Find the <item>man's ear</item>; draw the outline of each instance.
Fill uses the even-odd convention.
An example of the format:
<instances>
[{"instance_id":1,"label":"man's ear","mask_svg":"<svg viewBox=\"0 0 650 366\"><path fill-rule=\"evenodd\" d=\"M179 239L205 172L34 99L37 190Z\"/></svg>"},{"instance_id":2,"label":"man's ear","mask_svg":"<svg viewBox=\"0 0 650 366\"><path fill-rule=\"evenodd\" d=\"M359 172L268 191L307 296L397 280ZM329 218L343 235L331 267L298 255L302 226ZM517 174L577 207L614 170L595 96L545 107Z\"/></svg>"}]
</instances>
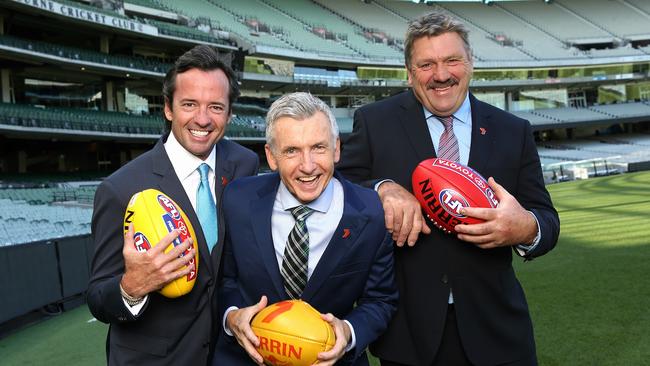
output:
<instances>
[{"instance_id":1,"label":"man's ear","mask_svg":"<svg viewBox=\"0 0 650 366\"><path fill-rule=\"evenodd\" d=\"M334 159L334 163L338 163L340 159L340 139L338 136L335 143Z\"/></svg>"},{"instance_id":2,"label":"man's ear","mask_svg":"<svg viewBox=\"0 0 650 366\"><path fill-rule=\"evenodd\" d=\"M269 144L265 144L265 150L266 158L270 168L274 171L276 171L278 166L275 158Z\"/></svg>"},{"instance_id":3,"label":"man's ear","mask_svg":"<svg viewBox=\"0 0 650 366\"><path fill-rule=\"evenodd\" d=\"M166 98L165 97L164 108L164 115L165 117L168 121L172 121L173 114L172 109L171 101L170 101Z\"/></svg>"}]
</instances>

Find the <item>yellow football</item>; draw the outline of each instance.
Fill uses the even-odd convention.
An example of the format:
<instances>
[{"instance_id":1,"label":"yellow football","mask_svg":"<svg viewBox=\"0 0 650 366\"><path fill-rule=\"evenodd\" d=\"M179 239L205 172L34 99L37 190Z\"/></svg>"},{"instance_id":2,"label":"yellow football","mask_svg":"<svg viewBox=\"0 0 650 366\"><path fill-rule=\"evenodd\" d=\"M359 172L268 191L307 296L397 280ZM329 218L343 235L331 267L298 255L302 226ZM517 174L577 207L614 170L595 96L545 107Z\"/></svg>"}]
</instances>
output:
<instances>
[{"instance_id":1,"label":"yellow football","mask_svg":"<svg viewBox=\"0 0 650 366\"><path fill-rule=\"evenodd\" d=\"M318 362L317 357L318 353L331 349L335 343L335 334L331 325L322 319L319 312L306 302L299 300L287 300L270 305L259 312L252 320L251 327L259 339L260 343L257 349L264 359L265 364L273 366L309 366Z\"/></svg>"},{"instance_id":2,"label":"yellow football","mask_svg":"<svg viewBox=\"0 0 650 366\"><path fill-rule=\"evenodd\" d=\"M195 251L195 257L189 262L194 264L195 269L185 276L172 281L158 292L169 298L175 298L189 293L193 288L198 272L198 251L195 232L188 218L182 210L173 200L163 193L154 189L148 189L137 193L132 196L126 209L124 220L124 231L127 232L130 223L134 224L134 234L135 246L138 251L146 251L157 245L162 238L174 229L180 229L180 235L165 249L166 254L174 247L179 245L188 238L194 238L193 246ZM189 250L181 255L186 255Z\"/></svg>"}]
</instances>

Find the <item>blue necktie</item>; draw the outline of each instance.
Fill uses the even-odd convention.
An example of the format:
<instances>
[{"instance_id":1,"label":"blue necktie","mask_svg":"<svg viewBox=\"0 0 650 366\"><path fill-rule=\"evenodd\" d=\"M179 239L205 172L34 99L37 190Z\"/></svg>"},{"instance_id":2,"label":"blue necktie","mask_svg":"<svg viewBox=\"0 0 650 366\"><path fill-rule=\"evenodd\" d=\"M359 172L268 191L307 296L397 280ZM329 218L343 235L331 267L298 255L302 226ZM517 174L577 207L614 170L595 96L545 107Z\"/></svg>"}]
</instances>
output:
<instances>
[{"instance_id":1,"label":"blue necktie","mask_svg":"<svg viewBox=\"0 0 650 366\"><path fill-rule=\"evenodd\" d=\"M218 230L217 223L217 215L215 202L212 195L208 179L208 175L210 168L206 163L202 163L198 168L200 175L200 183L197 192L197 212L201 226L205 236L207 245L210 251L216 243Z\"/></svg>"}]
</instances>

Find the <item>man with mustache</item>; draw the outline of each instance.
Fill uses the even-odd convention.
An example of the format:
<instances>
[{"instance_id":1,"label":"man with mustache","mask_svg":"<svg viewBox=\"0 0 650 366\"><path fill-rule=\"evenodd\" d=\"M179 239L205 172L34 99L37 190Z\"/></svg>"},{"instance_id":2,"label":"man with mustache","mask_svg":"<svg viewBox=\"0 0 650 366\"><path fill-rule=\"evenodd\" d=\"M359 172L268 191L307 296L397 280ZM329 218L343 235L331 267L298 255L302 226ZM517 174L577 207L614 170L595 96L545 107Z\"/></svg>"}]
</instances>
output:
<instances>
[{"instance_id":1,"label":"man with mustache","mask_svg":"<svg viewBox=\"0 0 650 366\"><path fill-rule=\"evenodd\" d=\"M411 90L358 109L355 114L353 132L344 145L338 169L350 180L376 187L385 212L386 225L396 243L395 268L400 297L397 313L386 332L370 349L380 357L382 366L409 365L537 365L532 324L524 294L512 268L512 251L528 260L544 254L555 246L559 233L559 218L545 187L530 123L478 100L468 90L473 68L472 55L466 27L446 15L431 13L410 22L405 40L405 62ZM441 157L468 165L487 178L501 204L495 209L465 208L463 214L485 220L480 224L456 226L456 236L430 229L411 190L411 174L419 162L433 157Z\"/></svg>"}]
</instances>

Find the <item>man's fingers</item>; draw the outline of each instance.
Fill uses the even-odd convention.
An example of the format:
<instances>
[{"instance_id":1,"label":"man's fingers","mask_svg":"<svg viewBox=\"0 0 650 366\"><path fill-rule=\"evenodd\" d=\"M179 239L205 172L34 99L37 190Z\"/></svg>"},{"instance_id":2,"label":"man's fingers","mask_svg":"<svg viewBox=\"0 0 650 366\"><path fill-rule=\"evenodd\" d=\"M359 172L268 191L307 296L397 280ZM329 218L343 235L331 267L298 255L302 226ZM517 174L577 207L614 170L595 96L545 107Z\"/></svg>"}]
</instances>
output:
<instances>
[{"instance_id":1,"label":"man's fingers","mask_svg":"<svg viewBox=\"0 0 650 366\"><path fill-rule=\"evenodd\" d=\"M408 210L404 210L402 216L402 221L397 242L401 244L405 243L411 233L413 226L413 214Z\"/></svg>"},{"instance_id":2,"label":"man's fingers","mask_svg":"<svg viewBox=\"0 0 650 366\"><path fill-rule=\"evenodd\" d=\"M189 238L180 244L180 245L176 246L170 250L167 254L170 258L175 258L179 257L189 249L192 248L193 238Z\"/></svg>"},{"instance_id":3,"label":"man's fingers","mask_svg":"<svg viewBox=\"0 0 650 366\"><path fill-rule=\"evenodd\" d=\"M467 216L484 220L489 220L493 219L496 212L494 208L467 207L460 209L460 213Z\"/></svg>"},{"instance_id":4,"label":"man's fingers","mask_svg":"<svg viewBox=\"0 0 650 366\"><path fill-rule=\"evenodd\" d=\"M497 199L500 201L508 196L510 196L510 194L504 187L497 183L495 179L493 177L489 177L488 181L488 185L493 189Z\"/></svg>"},{"instance_id":5,"label":"man's fingers","mask_svg":"<svg viewBox=\"0 0 650 366\"><path fill-rule=\"evenodd\" d=\"M391 233L393 232L393 222L394 212L392 207L388 205L385 205L384 208L386 229Z\"/></svg>"},{"instance_id":6,"label":"man's fingers","mask_svg":"<svg viewBox=\"0 0 650 366\"><path fill-rule=\"evenodd\" d=\"M163 266L162 270L165 274L165 272L176 272L180 270L188 269L188 274L190 269L189 262L195 257L195 253L194 249L191 249L190 252L182 256L172 257L174 259L169 262Z\"/></svg>"},{"instance_id":7,"label":"man's fingers","mask_svg":"<svg viewBox=\"0 0 650 366\"><path fill-rule=\"evenodd\" d=\"M133 223L130 223L127 231L124 235L124 247L123 252L131 251L136 250L134 242L134 230Z\"/></svg>"},{"instance_id":8,"label":"man's fingers","mask_svg":"<svg viewBox=\"0 0 650 366\"><path fill-rule=\"evenodd\" d=\"M267 306L268 301L266 296L264 295L262 295L259 302L257 303L255 307L256 309L255 314L263 309Z\"/></svg>"},{"instance_id":9,"label":"man's fingers","mask_svg":"<svg viewBox=\"0 0 650 366\"><path fill-rule=\"evenodd\" d=\"M159 243L156 244L153 248L148 251L151 255L156 255L156 254L164 252L169 245L179 236L180 232L178 229L174 229L162 238Z\"/></svg>"}]
</instances>

